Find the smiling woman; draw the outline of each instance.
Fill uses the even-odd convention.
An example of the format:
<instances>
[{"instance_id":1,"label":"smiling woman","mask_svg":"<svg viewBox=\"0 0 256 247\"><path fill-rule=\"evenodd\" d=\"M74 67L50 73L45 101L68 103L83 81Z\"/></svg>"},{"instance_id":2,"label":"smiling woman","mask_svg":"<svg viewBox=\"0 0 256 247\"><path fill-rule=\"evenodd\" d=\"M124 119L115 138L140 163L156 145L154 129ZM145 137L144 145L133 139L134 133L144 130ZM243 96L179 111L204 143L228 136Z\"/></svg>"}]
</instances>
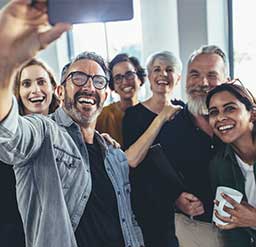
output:
<instances>
[{"instance_id":1,"label":"smiling woman","mask_svg":"<svg viewBox=\"0 0 256 247\"><path fill-rule=\"evenodd\" d=\"M105 107L99 117L98 117L96 129L100 132L104 132L108 133L123 146L122 129L122 120L126 109L137 104L138 102L138 92L140 88L143 84L146 76L145 71L141 66L139 60L135 57L129 57L126 53L122 53L115 56L109 65L110 75L109 87L119 95L120 99L118 102L115 102Z\"/></svg>"},{"instance_id":2,"label":"smiling woman","mask_svg":"<svg viewBox=\"0 0 256 247\"><path fill-rule=\"evenodd\" d=\"M21 68L16 75L15 81L14 92L16 97L18 101L20 114L23 115L34 113L37 113L46 115L55 111L59 104L57 97L54 92L57 85L53 74L45 63L34 58L27 63L23 66Z\"/></svg>"},{"instance_id":3,"label":"smiling woman","mask_svg":"<svg viewBox=\"0 0 256 247\"><path fill-rule=\"evenodd\" d=\"M211 162L210 171L212 183L214 190L219 186L226 186L237 190L244 194L242 203L240 205L226 195L221 195L233 206L233 210L224 206L224 211L231 215L230 217L224 217L216 212L215 214L217 218L226 223L226 225L218 225L220 228L229 231L223 231L224 239L226 241L225 246L236 247L255 246L256 240L256 190L255 171L256 151L255 134L256 126L255 101L253 96L242 86L230 83L224 83L210 91L207 97L206 103L209 111L209 122L216 136L222 140L226 145L219 151Z\"/></svg>"}]
</instances>

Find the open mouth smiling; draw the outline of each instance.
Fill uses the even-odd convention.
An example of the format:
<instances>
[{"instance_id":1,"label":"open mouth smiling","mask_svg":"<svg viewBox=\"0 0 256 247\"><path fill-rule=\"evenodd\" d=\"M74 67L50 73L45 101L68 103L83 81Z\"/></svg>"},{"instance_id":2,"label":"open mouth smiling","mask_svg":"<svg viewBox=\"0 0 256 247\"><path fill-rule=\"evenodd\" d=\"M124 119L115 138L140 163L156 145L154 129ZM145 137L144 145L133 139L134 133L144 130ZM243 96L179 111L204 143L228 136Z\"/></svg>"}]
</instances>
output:
<instances>
[{"instance_id":1,"label":"open mouth smiling","mask_svg":"<svg viewBox=\"0 0 256 247\"><path fill-rule=\"evenodd\" d=\"M157 83L159 85L168 85L170 83L168 81L164 80L158 80Z\"/></svg>"},{"instance_id":2,"label":"open mouth smiling","mask_svg":"<svg viewBox=\"0 0 256 247\"><path fill-rule=\"evenodd\" d=\"M41 103L45 100L45 96L39 96L37 97L29 98L28 100L32 103Z\"/></svg>"},{"instance_id":3,"label":"open mouth smiling","mask_svg":"<svg viewBox=\"0 0 256 247\"><path fill-rule=\"evenodd\" d=\"M218 126L217 128L219 132L225 133L225 132L234 128L236 126L233 124L228 124L226 125Z\"/></svg>"},{"instance_id":4,"label":"open mouth smiling","mask_svg":"<svg viewBox=\"0 0 256 247\"><path fill-rule=\"evenodd\" d=\"M85 97L81 97L77 99L78 103L83 104L95 105L96 104L96 100L91 98Z\"/></svg>"},{"instance_id":5,"label":"open mouth smiling","mask_svg":"<svg viewBox=\"0 0 256 247\"><path fill-rule=\"evenodd\" d=\"M123 92L128 93L134 88L130 86L128 87L126 87L122 89Z\"/></svg>"}]
</instances>

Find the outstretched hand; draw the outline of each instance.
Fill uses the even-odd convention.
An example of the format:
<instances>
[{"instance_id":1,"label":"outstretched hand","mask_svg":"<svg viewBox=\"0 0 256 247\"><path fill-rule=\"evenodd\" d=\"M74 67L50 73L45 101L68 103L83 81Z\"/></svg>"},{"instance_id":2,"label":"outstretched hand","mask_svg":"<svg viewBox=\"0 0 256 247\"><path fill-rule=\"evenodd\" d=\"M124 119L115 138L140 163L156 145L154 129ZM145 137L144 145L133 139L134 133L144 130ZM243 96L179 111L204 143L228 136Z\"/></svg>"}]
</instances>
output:
<instances>
[{"instance_id":1,"label":"outstretched hand","mask_svg":"<svg viewBox=\"0 0 256 247\"><path fill-rule=\"evenodd\" d=\"M71 28L69 24L60 23L52 27L48 23L47 9L45 1L41 0L37 5L32 7L27 0L12 0L9 4L4 7L0 12L0 55L1 59L5 59L5 63L11 66L17 67L18 66L27 60L35 56L38 51L45 48L49 44L60 36L64 32Z\"/></svg>"},{"instance_id":2,"label":"outstretched hand","mask_svg":"<svg viewBox=\"0 0 256 247\"><path fill-rule=\"evenodd\" d=\"M233 207L233 209L228 207L224 206L223 210L229 214L230 214L230 217L226 217L222 216L216 211L214 212L217 218L224 222L229 224L223 225L217 225L220 229L227 230L239 227L256 227L256 208L253 207L243 200L240 204L227 195L226 194L222 194L223 198L230 203ZM217 200L213 203L218 204Z\"/></svg>"}]
</instances>

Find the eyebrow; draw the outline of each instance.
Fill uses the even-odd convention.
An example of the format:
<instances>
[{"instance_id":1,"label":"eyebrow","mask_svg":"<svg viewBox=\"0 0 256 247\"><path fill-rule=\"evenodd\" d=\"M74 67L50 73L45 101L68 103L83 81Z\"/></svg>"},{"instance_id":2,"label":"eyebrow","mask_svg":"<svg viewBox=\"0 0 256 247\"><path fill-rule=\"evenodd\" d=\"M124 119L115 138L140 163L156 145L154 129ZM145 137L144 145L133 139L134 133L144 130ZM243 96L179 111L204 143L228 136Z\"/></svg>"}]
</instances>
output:
<instances>
[{"instance_id":1,"label":"eyebrow","mask_svg":"<svg viewBox=\"0 0 256 247\"><path fill-rule=\"evenodd\" d=\"M199 73L199 71L195 69L193 69L189 71L189 74L195 73Z\"/></svg>"},{"instance_id":2,"label":"eyebrow","mask_svg":"<svg viewBox=\"0 0 256 247\"><path fill-rule=\"evenodd\" d=\"M229 105L238 105L236 103L231 101L232 102L229 102L223 105L223 107L225 107ZM212 109L217 109L217 107L215 106L211 107L210 106L209 111Z\"/></svg>"},{"instance_id":3,"label":"eyebrow","mask_svg":"<svg viewBox=\"0 0 256 247\"><path fill-rule=\"evenodd\" d=\"M209 71L208 74L212 74L216 75L219 74L215 71Z\"/></svg>"}]
</instances>

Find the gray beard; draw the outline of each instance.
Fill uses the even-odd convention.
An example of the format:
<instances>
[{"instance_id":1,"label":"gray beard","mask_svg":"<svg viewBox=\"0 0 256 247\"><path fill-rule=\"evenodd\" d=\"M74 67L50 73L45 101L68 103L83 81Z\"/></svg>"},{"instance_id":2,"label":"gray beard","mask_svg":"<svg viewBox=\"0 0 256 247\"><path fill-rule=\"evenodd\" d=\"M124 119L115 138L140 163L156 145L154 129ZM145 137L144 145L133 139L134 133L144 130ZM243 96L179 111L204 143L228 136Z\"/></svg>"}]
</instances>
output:
<instances>
[{"instance_id":1,"label":"gray beard","mask_svg":"<svg viewBox=\"0 0 256 247\"><path fill-rule=\"evenodd\" d=\"M204 115L208 115L208 110L206 104L206 96L199 97L193 98L191 95L187 94L187 103L189 112L190 112L195 116Z\"/></svg>"},{"instance_id":2,"label":"gray beard","mask_svg":"<svg viewBox=\"0 0 256 247\"><path fill-rule=\"evenodd\" d=\"M79 111L77 109L75 105L76 103L71 99L67 96L67 93L65 94L64 107L69 116L77 123L82 126L86 127L90 124L94 122L96 122L97 118L100 114L103 108L103 104L99 104L98 107L98 108L90 117L86 117Z\"/></svg>"}]
</instances>

